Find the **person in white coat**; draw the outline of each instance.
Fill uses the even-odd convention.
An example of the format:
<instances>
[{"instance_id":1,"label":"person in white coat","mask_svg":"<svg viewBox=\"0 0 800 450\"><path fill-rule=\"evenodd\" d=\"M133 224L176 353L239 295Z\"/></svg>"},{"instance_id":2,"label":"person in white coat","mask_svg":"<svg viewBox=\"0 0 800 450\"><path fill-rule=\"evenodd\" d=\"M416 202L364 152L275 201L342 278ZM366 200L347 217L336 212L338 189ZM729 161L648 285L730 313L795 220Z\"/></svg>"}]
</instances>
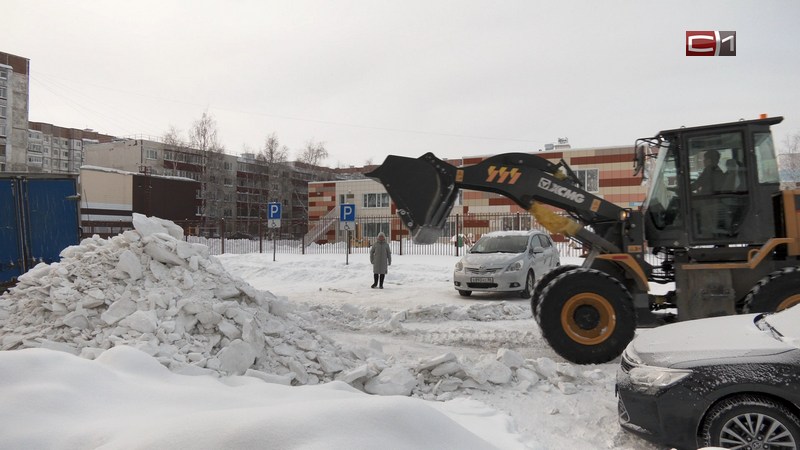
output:
<instances>
[{"instance_id":1,"label":"person in white coat","mask_svg":"<svg viewBox=\"0 0 800 450\"><path fill-rule=\"evenodd\" d=\"M378 287L382 290L385 276L388 272L388 268L391 264L391 251L390 246L386 241L384 232L380 232L378 235L377 240L370 249L370 261L373 266L373 271L374 281L370 288Z\"/></svg>"}]
</instances>

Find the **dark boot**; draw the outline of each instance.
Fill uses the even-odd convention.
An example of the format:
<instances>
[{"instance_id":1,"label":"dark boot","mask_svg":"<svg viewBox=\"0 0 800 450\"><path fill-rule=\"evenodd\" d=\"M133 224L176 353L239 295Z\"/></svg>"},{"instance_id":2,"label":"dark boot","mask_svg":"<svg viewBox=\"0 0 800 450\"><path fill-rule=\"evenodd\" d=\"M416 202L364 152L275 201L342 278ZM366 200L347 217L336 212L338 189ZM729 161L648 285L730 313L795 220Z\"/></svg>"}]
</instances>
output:
<instances>
[{"instance_id":1,"label":"dark boot","mask_svg":"<svg viewBox=\"0 0 800 450\"><path fill-rule=\"evenodd\" d=\"M383 289L383 285L385 274L380 274L379 279L379 288L382 289Z\"/></svg>"},{"instance_id":2,"label":"dark boot","mask_svg":"<svg viewBox=\"0 0 800 450\"><path fill-rule=\"evenodd\" d=\"M378 274L374 274L374 281L372 285L371 284L371 288L376 288L377 284L378 284L379 276Z\"/></svg>"}]
</instances>

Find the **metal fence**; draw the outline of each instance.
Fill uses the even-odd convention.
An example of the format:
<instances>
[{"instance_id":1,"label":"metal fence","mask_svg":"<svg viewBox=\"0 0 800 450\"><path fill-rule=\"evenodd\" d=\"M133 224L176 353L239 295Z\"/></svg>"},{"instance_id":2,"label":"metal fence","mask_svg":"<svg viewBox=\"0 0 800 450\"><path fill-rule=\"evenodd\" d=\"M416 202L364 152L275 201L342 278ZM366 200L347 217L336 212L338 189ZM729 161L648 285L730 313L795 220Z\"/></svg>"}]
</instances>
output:
<instances>
[{"instance_id":1,"label":"metal fence","mask_svg":"<svg viewBox=\"0 0 800 450\"><path fill-rule=\"evenodd\" d=\"M345 229L343 224L335 219L326 218L308 223L306 235L292 236L282 227L278 229L268 229L265 223L226 221L204 224L197 222L176 222L184 228L187 242L206 244L213 254L278 253L316 254L325 253L367 253L379 232L383 232L392 245L392 250L395 254L422 255L447 255L460 256L484 234L492 231L540 229L546 231L527 213L497 214L456 214L449 217L441 235L435 243L423 245L416 244L396 216L359 217ZM574 242L556 234L554 241L562 256L580 257L584 251ZM306 236L315 236L314 242L306 242Z\"/></svg>"}]
</instances>

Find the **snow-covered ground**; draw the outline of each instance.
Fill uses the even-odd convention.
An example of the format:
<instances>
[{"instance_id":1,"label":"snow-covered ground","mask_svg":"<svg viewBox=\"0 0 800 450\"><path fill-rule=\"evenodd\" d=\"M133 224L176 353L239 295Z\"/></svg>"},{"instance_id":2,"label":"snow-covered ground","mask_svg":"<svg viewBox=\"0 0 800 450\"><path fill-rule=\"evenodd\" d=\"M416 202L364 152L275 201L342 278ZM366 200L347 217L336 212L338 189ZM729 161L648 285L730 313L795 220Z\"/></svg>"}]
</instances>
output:
<instances>
[{"instance_id":1,"label":"snow-covered ground","mask_svg":"<svg viewBox=\"0 0 800 450\"><path fill-rule=\"evenodd\" d=\"M437 448L656 449L619 429L613 385L617 363L589 366L570 365L548 348L531 316L528 301L512 296L477 294L461 298L452 286L453 256L395 256L383 289L371 289L372 275L367 255L308 255L264 254L209 256L206 247L180 241L181 232L169 223L137 216L136 230L108 240L89 239L64 251L60 263L38 266L21 278L18 286L0 299L0 448Z\"/></svg>"}]
</instances>

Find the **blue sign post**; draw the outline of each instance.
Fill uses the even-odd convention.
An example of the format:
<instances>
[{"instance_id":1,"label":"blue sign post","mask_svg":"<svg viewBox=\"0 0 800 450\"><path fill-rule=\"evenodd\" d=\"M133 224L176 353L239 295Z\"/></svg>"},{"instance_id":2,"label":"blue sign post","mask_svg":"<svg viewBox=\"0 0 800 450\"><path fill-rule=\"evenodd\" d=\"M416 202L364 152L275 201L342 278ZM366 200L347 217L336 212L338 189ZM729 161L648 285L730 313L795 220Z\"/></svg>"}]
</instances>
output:
<instances>
[{"instance_id":1,"label":"blue sign post","mask_svg":"<svg viewBox=\"0 0 800 450\"><path fill-rule=\"evenodd\" d=\"M273 261L277 260L276 259L276 243L274 237L274 230L280 228L280 223L282 211L282 204L278 202L268 202L267 209L268 227L271 231L272 236L273 252Z\"/></svg>"},{"instance_id":2,"label":"blue sign post","mask_svg":"<svg viewBox=\"0 0 800 450\"><path fill-rule=\"evenodd\" d=\"M339 217L340 229L345 229L347 242L346 245L346 265L349 264L350 242L351 244L350 234L351 230L355 229L355 217L356 209L355 204L340 204L340 212Z\"/></svg>"}]
</instances>

